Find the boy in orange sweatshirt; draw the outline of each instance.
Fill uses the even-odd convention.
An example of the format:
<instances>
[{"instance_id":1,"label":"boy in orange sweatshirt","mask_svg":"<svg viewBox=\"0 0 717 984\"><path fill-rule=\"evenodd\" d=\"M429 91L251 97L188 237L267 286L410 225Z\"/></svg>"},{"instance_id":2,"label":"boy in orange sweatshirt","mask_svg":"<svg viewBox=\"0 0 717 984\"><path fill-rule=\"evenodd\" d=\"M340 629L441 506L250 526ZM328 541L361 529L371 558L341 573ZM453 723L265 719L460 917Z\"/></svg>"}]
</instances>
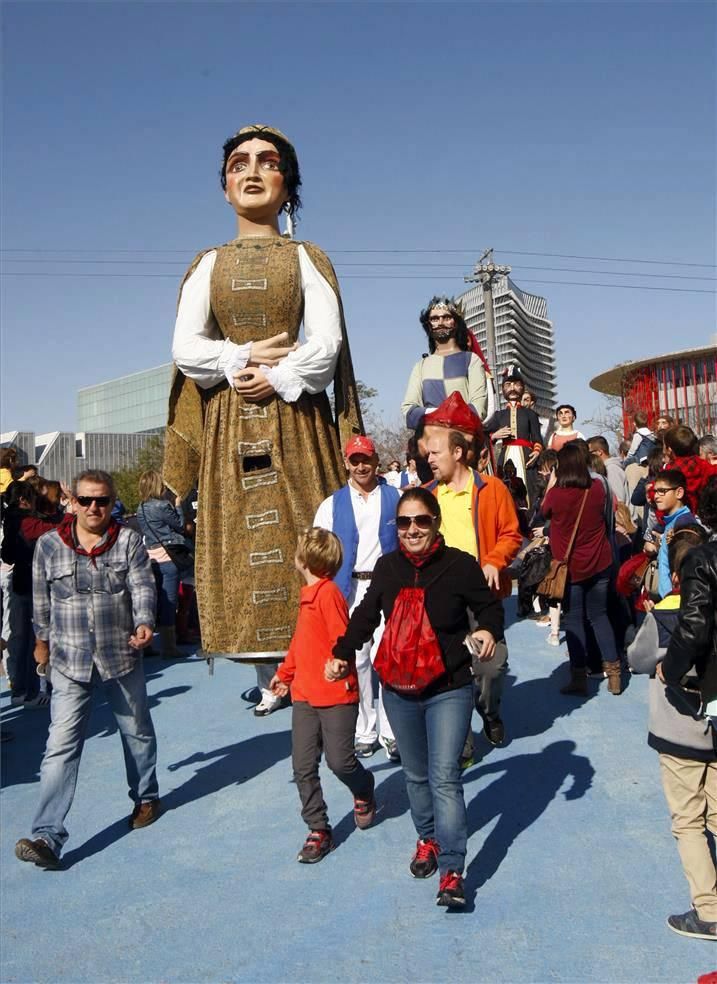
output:
<instances>
[{"instance_id":1,"label":"boy in orange sweatshirt","mask_svg":"<svg viewBox=\"0 0 717 984\"><path fill-rule=\"evenodd\" d=\"M365 830L375 819L374 776L356 759L354 739L358 710L358 690L355 666L332 658L332 651L337 639L344 634L348 623L348 611L345 598L332 579L341 566L342 548L338 537L324 529L312 527L299 537L294 563L307 584L301 590L297 625L286 657L270 683L272 693L284 697L290 689L293 703L292 722L292 764L302 806L302 818L309 826L309 833L297 859L301 863L316 863L333 849L332 834L319 777L319 762L323 750L329 768L354 796L354 816L357 827Z\"/></svg>"}]
</instances>

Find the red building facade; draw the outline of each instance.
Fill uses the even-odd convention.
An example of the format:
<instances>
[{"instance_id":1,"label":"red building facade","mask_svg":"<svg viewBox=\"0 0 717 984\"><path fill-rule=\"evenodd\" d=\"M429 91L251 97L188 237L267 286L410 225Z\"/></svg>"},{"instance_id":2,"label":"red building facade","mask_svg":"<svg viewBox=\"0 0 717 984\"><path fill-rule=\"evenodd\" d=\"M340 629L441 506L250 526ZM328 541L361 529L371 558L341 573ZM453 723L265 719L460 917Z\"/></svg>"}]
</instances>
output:
<instances>
[{"instance_id":1,"label":"red building facade","mask_svg":"<svg viewBox=\"0 0 717 984\"><path fill-rule=\"evenodd\" d=\"M704 434L717 434L717 345L683 351L634 362L623 363L591 380L590 387L607 395L621 396L622 402L624 433L630 433L633 429L631 417L638 410L646 411L651 426L660 414L668 414L680 423L687 424L700 436Z\"/></svg>"}]
</instances>

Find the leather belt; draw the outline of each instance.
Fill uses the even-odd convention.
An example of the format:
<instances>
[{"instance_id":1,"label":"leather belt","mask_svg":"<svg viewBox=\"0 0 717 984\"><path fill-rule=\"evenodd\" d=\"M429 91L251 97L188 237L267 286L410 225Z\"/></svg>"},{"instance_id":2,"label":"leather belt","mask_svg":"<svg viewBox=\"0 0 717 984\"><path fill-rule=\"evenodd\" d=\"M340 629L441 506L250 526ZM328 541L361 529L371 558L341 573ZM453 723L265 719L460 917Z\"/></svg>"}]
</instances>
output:
<instances>
[{"instance_id":1,"label":"leather belt","mask_svg":"<svg viewBox=\"0 0 717 984\"><path fill-rule=\"evenodd\" d=\"M373 571L352 571L351 578L359 580L370 580L373 575Z\"/></svg>"}]
</instances>

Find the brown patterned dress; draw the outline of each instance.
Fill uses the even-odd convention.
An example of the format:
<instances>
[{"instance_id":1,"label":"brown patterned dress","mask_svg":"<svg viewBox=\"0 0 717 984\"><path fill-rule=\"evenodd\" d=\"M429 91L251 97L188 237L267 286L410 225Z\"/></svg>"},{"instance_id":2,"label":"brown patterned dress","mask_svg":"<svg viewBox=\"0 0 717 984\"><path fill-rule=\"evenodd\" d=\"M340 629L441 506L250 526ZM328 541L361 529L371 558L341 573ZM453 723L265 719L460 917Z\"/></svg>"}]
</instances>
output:
<instances>
[{"instance_id":1,"label":"brown patterned dress","mask_svg":"<svg viewBox=\"0 0 717 984\"><path fill-rule=\"evenodd\" d=\"M171 394L164 469L166 484L180 495L190 490L198 477L198 508L195 570L203 650L254 661L280 659L290 643L298 607L300 579L293 565L297 534L311 523L319 503L344 483L345 475L339 445L352 433L361 433L361 418L342 316L342 344L334 377L335 419L326 393L304 394L290 404L276 395L259 403L248 403L225 382L203 390L177 370ZM297 340L304 311L297 241L274 237L239 239L218 248L211 279L210 298L212 312L223 337L241 345L287 331L292 343ZM326 255L312 244L302 243L311 260L341 301L335 275ZM187 275L192 273L204 253L195 259Z\"/></svg>"}]
</instances>

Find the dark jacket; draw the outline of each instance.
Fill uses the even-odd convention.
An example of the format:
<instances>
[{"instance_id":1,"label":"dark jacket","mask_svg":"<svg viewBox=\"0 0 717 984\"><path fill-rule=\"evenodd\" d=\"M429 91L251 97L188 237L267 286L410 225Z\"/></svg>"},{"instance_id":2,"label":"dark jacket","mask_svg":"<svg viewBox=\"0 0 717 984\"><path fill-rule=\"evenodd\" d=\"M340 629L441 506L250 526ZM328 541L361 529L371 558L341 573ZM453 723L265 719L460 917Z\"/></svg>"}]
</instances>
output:
<instances>
[{"instance_id":1,"label":"dark jacket","mask_svg":"<svg viewBox=\"0 0 717 984\"><path fill-rule=\"evenodd\" d=\"M470 665L471 655L462 642L470 630L467 609L471 610L479 628L489 630L497 641L503 638L503 610L501 601L496 599L488 586L480 566L472 556L458 549L442 546L422 568L416 568L399 550L382 556L377 562L366 594L351 616L345 635L339 639L334 649L334 656L344 660L353 660L357 650L370 640L379 624L382 615L388 620L401 587L425 587L425 610L439 643L447 672L419 695L423 699L438 693L464 686L471 681Z\"/></svg>"},{"instance_id":2,"label":"dark jacket","mask_svg":"<svg viewBox=\"0 0 717 984\"><path fill-rule=\"evenodd\" d=\"M183 518L173 504L165 500L152 498L140 504L137 510L137 519L146 547L152 547L161 544L181 544L185 543Z\"/></svg>"},{"instance_id":3,"label":"dark jacket","mask_svg":"<svg viewBox=\"0 0 717 984\"><path fill-rule=\"evenodd\" d=\"M677 684L693 666L696 670L704 704L717 697L717 540L713 540L689 552L684 561L681 572L681 612L679 622L672 636L663 665L663 672L667 683Z\"/></svg>"}]
</instances>

